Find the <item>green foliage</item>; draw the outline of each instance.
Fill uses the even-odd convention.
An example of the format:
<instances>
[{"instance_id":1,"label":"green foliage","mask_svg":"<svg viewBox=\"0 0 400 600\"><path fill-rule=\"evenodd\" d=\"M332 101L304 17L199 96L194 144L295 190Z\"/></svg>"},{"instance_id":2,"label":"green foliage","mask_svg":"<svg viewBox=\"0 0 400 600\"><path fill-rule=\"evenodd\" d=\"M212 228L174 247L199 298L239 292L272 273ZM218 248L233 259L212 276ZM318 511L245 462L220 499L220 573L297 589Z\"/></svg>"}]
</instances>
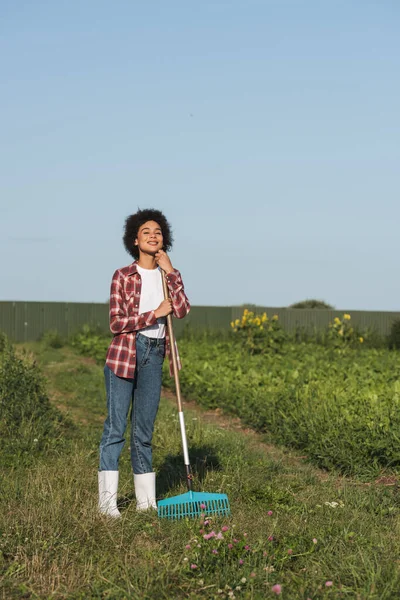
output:
<instances>
[{"instance_id":1,"label":"green foliage","mask_svg":"<svg viewBox=\"0 0 400 600\"><path fill-rule=\"evenodd\" d=\"M397 320L396 320L392 323L391 330L389 335L388 342L390 348L393 349L399 350L400 348L400 319L399 319Z\"/></svg>"},{"instance_id":2,"label":"green foliage","mask_svg":"<svg viewBox=\"0 0 400 600\"><path fill-rule=\"evenodd\" d=\"M231 322L231 327L233 331L233 337L234 341L238 342L252 354L263 354L270 351L278 352L281 348L286 336L282 328L279 323L278 316L274 315L272 318L268 318L267 314L258 315L252 311L245 309L241 318Z\"/></svg>"},{"instance_id":3,"label":"green foliage","mask_svg":"<svg viewBox=\"0 0 400 600\"><path fill-rule=\"evenodd\" d=\"M59 333L56 329L49 330L44 332L41 338L41 342L44 348L49 348L58 349L63 347L65 343L64 339Z\"/></svg>"},{"instance_id":4,"label":"green foliage","mask_svg":"<svg viewBox=\"0 0 400 600\"><path fill-rule=\"evenodd\" d=\"M400 429L400 355L384 350L366 349L360 343L358 348L320 346L312 343L298 344L285 343L280 354L250 355L247 350L228 342L215 343L204 340L180 340L179 346L182 359L181 384L183 394L197 401L206 408L221 408L240 417L250 426L269 435L274 441L301 449L319 466L367 477L374 476L383 468L400 468L400 453L398 433ZM171 386L171 379L166 375L164 385Z\"/></svg>"},{"instance_id":5,"label":"green foliage","mask_svg":"<svg viewBox=\"0 0 400 600\"><path fill-rule=\"evenodd\" d=\"M332 309L335 308L331 305L322 300L312 299L306 299L306 300L294 303L288 308L303 309Z\"/></svg>"},{"instance_id":6,"label":"green foliage","mask_svg":"<svg viewBox=\"0 0 400 600\"><path fill-rule=\"evenodd\" d=\"M81 331L74 336L71 341L71 345L81 354L92 357L99 363L104 363L106 355L107 349L110 343L110 336L107 336L103 333L99 332L88 325L84 325Z\"/></svg>"},{"instance_id":7,"label":"green foliage","mask_svg":"<svg viewBox=\"0 0 400 600\"><path fill-rule=\"evenodd\" d=\"M27 354L18 355L12 345L2 335L0 346L1 350L0 357L0 454L3 465L29 464L40 455L62 447L63 443L63 434L72 427L71 423L63 417L61 413L51 405L45 390L45 384L44 379L38 367Z\"/></svg>"},{"instance_id":8,"label":"green foliage","mask_svg":"<svg viewBox=\"0 0 400 600\"><path fill-rule=\"evenodd\" d=\"M366 334L361 335L357 328L353 327L351 323L351 315L346 313L345 313L342 318L336 317L333 322L329 324L329 326L326 338L334 347L339 347L359 345L364 343Z\"/></svg>"}]
</instances>

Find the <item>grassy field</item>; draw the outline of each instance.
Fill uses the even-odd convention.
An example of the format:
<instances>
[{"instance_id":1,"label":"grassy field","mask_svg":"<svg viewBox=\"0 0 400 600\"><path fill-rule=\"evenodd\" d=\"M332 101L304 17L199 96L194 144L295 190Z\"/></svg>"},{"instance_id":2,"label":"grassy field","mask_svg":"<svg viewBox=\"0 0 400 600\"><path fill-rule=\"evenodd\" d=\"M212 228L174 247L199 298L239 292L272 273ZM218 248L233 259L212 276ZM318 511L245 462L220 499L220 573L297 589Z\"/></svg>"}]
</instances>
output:
<instances>
[{"instance_id":1,"label":"grassy field","mask_svg":"<svg viewBox=\"0 0 400 600\"><path fill-rule=\"evenodd\" d=\"M198 490L228 493L232 510L231 518L177 522L160 520L153 514L136 513L134 505L132 478L127 447L121 458L120 502L122 519L116 522L100 518L96 512L98 447L105 411L102 368L91 359L80 356L70 347L55 349L32 343L29 348L47 379L46 389L52 404L74 424L59 447L46 449L32 461L18 460L3 470L1 487L0 536L0 598L140 599L201 598L273 598L277 596L287 599L347 598L380 600L398 597L400 586L400 499L398 486L364 482L319 470L291 451L265 444L260 436L245 430L235 421L209 410L206 414L191 406L187 410L188 439ZM184 491L179 426L175 407L171 399L163 398L153 441L159 496L179 494ZM204 366L213 391L209 407L217 406L214 380ZM183 343L182 351L185 366L189 363L191 355ZM204 389L200 398L204 404L207 393Z\"/></svg>"}]
</instances>

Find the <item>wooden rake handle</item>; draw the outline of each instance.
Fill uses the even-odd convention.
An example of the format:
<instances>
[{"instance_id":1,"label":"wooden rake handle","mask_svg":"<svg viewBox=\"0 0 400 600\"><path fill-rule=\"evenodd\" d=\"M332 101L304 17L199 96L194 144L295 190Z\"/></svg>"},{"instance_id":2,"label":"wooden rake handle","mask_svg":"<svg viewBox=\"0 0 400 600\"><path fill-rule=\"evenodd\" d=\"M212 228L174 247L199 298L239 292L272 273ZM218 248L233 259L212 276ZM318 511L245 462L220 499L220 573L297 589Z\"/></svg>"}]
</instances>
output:
<instances>
[{"instance_id":1,"label":"wooden rake handle","mask_svg":"<svg viewBox=\"0 0 400 600\"><path fill-rule=\"evenodd\" d=\"M174 331L173 332L172 314L167 315L167 325L169 334L172 359L173 367L173 372L175 383L177 401L178 411L182 413L182 405L180 385L179 378L179 372L176 345ZM166 272L162 271L162 280L164 296L164 299L169 299L169 293L165 273Z\"/></svg>"}]
</instances>

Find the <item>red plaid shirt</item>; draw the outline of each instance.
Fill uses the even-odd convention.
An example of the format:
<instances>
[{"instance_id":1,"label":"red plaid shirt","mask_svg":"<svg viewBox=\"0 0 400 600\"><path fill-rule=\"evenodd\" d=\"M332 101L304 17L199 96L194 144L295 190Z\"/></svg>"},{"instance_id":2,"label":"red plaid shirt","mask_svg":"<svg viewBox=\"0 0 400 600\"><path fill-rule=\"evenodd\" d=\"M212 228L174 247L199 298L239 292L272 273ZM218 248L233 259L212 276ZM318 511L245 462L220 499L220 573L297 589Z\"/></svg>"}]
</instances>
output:
<instances>
[{"instance_id":1,"label":"red plaid shirt","mask_svg":"<svg viewBox=\"0 0 400 600\"><path fill-rule=\"evenodd\" d=\"M136 333L149 326L156 324L157 320L154 310L139 314L139 309L142 281L136 266L136 261L130 265L117 270L113 275L110 294L110 328L114 336L107 352L106 361L107 366L119 377L134 378L136 363ZM181 276L178 270L175 270L166 276L167 283L173 307L173 315L178 318L182 318L190 311L190 305L185 293ZM172 376L172 358L170 346L170 341L167 327L166 332L166 351L170 364L170 373ZM178 364L180 369L180 362L178 356Z\"/></svg>"}]
</instances>

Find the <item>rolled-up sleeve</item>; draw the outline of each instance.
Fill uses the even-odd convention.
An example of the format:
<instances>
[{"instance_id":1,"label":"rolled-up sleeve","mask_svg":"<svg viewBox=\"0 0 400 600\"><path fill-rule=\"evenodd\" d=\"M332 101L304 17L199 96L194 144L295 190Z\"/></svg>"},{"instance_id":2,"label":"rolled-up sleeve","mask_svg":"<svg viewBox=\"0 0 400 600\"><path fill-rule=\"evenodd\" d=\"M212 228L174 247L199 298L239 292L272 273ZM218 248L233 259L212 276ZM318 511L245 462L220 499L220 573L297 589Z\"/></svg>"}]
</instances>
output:
<instances>
[{"instance_id":1,"label":"rolled-up sleeve","mask_svg":"<svg viewBox=\"0 0 400 600\"><path fill-rule=\"evenodd\" d=\"M166 279L173 307L173 313L175 317L179 319L185 317L189 313L190 309L190 304L188 299L185 293L184 287L182 279L180 272L175 268L172 272L166 275Z\"/></svg>"}]
</instances>

